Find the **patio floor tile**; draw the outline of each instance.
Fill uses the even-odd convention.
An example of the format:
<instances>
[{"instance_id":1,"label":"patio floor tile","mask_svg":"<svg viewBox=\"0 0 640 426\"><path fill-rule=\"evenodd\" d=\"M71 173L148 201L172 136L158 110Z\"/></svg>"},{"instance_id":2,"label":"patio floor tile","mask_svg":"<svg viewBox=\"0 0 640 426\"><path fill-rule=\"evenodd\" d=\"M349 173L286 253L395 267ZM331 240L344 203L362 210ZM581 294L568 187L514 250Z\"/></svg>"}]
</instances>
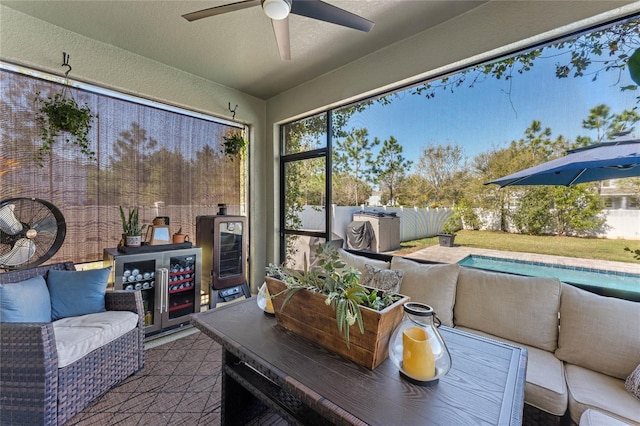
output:
<instances>
[{"instance_id":1,"label":"patio floor tile","mask_svg":"<svg viewBox=\"0 0 640 426\"><path fill-rule=\"evenodd\" d=\"M145 368L115 387L69 421L67 425L90 426L101 426L116 425L120 426L207 425L220 425L221 391L221 349L219 345L199 331L192 334L147 350L145 356ZM282 425L286 424L279 416L268 413L250 424L257 425Z\"/></svg>"}]
</instances>

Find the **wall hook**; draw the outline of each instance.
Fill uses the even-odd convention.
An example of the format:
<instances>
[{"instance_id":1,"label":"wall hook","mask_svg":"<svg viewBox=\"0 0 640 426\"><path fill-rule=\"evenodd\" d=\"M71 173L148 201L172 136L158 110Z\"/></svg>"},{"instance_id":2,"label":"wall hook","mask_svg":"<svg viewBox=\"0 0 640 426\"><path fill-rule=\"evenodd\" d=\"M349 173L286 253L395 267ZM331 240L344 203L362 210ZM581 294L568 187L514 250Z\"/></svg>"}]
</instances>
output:
<instances>
[{"instance_id":1,"label":"wall hook","mask_svg":"<svg viewBox=\"0 0 640 426\"><path fill-rule=\"evenodd\" d=\"M72 69L72 68L69 63L70 55L69 55L65 52L63 52L63 62L61 66L65 66L69 68L68 69L65 73L65 76L68 80L68 75Z\"/></svg>"},{"instance_id":2,"label":"wall hook","mask_svg":"<svg viewBox=\"0 0 640 426\"><path fill-rule=\"evenodd\" d=\"M235 119L236 111L238 106L237 103L235 107L232 111L230 101L228 104L228 108L229 110L232 114L232 119Z\"/></svg>"}]
</instances>

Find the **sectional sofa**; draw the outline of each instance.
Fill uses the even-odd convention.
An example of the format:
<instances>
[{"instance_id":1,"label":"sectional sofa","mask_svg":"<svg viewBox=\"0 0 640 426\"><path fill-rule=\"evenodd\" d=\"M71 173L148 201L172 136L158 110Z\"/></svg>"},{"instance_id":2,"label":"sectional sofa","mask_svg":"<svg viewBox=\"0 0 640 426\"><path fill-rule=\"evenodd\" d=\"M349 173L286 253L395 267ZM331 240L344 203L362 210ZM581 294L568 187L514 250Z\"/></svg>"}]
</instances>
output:
<instances>
[{"instance_id":1,"label":"sectional sofa","mask_svg":"<svg viewBox=\"0 0 640 426\"><path fill-rule=\"evenodd\" d=\"M140 291L106 291L108 270L76 271L73 263L67 262L19 271L0 273L0 425L62 425L110 388L142 368L144 364L144 329L143 306Z\"/></svg>"},{"instance_id":2,"label":"sectional sofa","mask_svg":"<svg viewBox=\"0 0 640 426\"><path fill-rule=\"evenodd\" d=\"M554 278L527 277L510 274L484 271L452 264L425 263L402 257L341 250L342 256L347 263L365 273L365 263L381 269L402 270L400 293L432 306L444 326L454 327L504 342L525 347L529 352L526 378L524 424L579 424L584 413L583 425L614 423L640 425L640 399L625 386L625 381L633 373L640 375L640 303L597 295L561 282ZM636 383L635 394L640 395Z\"/></svg>"}]
</instances>

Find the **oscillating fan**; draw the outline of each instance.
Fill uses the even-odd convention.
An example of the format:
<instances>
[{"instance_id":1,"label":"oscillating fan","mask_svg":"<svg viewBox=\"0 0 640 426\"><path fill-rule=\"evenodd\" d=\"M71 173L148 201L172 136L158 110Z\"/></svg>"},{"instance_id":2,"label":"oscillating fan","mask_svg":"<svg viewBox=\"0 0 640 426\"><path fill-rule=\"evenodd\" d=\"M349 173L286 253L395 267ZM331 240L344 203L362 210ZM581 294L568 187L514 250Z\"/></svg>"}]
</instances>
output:
<instances>
[{"instance_id":1,"label":"oscillating fan","mask_svg":"<svg viewBox=\"0 0 640 426\"><path fill-rule=\"evenodd\" d=\"M52 257L60 248L64 241L66 233L66 224L62 213L52 204L44 200L33 198L13 198L0 201L0 269L8 270L23 269L40 265Z\"/></svg>"},{"instance_id":2,"label":"oscillating fan","mask_svg":"<svg viewBox=\"0 0 640 426\"><path fill-rule=\"evenodd\" d=\"M209 17L257 6L261 6L266 16L271 19L280 55L282 60L291 60L290 48L289 25L288 18L290 14L302 16L354 29L368 33L373 28L374 23L364 18L320 0L245 0L185 14L181 16L190 22Z\"/></svg>"}]
</instances>

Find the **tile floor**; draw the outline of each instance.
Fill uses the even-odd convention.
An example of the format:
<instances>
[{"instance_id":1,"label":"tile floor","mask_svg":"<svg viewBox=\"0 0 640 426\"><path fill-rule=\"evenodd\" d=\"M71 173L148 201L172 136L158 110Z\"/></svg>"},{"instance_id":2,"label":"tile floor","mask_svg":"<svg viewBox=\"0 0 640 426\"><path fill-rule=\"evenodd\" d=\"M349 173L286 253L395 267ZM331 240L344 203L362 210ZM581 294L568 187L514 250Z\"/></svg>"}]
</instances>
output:
<instances>
[{"instance_id":1,"label":"tile floor","mask_svg":"<svg viewBox=\"0 0 640 426\"><path fill-rule=\"evenodd\" d=\"M221 347L211 339L201 333L197 329L189 328L178 333L147 342L144 368L115 387L69 421L66 425L89 426L119 425L123 426L206 425L220 425L221 393ZM267 412L249 424L256 426L282 425L286 423L277 415Z\"/></svg>"}]
</instances>

